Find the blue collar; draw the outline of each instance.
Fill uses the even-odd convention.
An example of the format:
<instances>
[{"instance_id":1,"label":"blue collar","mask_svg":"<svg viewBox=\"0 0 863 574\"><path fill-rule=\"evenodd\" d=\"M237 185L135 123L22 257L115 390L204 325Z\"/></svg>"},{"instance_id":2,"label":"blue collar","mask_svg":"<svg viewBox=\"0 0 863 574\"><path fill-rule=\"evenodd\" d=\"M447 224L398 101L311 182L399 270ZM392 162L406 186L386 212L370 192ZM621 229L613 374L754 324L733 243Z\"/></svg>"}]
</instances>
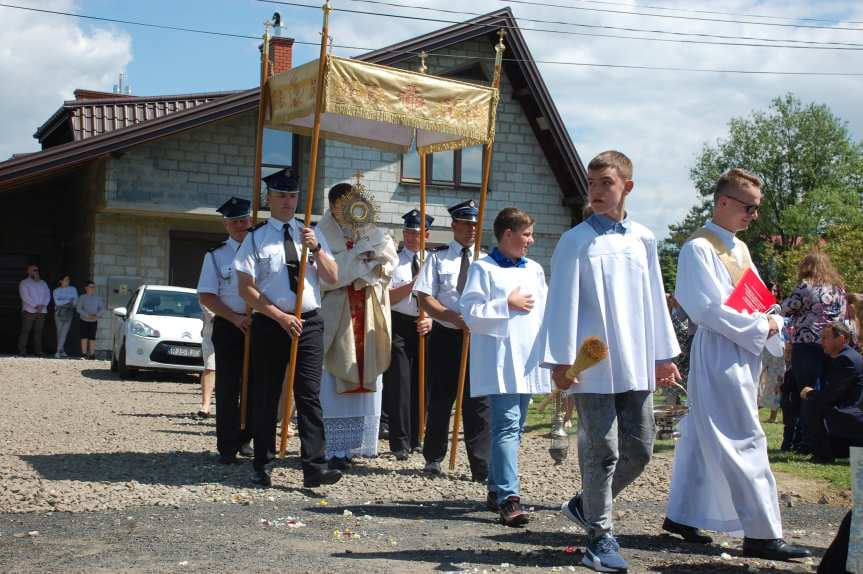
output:
<instances>
[{"instance_id":1,"label":"blue collar","mask_svg":"<svg viewBox=\"0 0 863 574\"><path fill-rule=\"evenodd\" d=\"M511 259L500 252L497 247L494 247L490 255L490 256L501 268L509 268L511 267L522 268L526 267L527 258L522 257L516 260Z\"/></svg>"},{"instance_id":2,"label":"blue collar","mask_svg":"<svg viewBox=\"0 0 863 574\"><path fill-rule=\"evenodd\" d=\"M591 227L595 230L598 235L615 234L625 235L631 229L631 221L626 213L622 221L616 221L604 215L598 214L592 214L586 220Z\"/></svg>"}]
</instances>

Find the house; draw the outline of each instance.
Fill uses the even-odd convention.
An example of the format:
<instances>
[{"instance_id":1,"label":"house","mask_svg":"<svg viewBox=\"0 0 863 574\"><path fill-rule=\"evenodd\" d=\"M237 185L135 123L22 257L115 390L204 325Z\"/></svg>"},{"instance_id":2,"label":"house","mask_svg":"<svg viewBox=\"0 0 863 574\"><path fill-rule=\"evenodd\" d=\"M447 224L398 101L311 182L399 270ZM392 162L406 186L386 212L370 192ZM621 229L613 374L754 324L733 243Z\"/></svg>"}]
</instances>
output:
<instances>
[{"instance_id":1,"label":"house","mask_svg":"<svg viewBox=\"0 0 863 574\"><path fill-rule=\"evenodd\" d=\"M215 207L231 195L247 197L252 193L259 89L241 91L144 97L77 90L35 133L43 150L0 163L0 215L3 240L0 244L0 352L12 352L20 320L17 285L28 262L37 262L50 285L62 273L70 273L76 286L91 277L109 308L125 304L133 289L142 282L195 286L203 252L225 236ZM510 10L504 9L357 57L361 60L410 69L419 68L418 52L427 51L430 74L486 83L491 79L498 28L508 28L491 177L485 236L491 242L491 224L498 209L514 204L538 217L533 256L546 265L559 235L580 220L586 194L586 173ZM398 240L402 214L419 205L418 158L324 140L319 155L319 190L351 179L358 170L381 207L380 224L392 228ZM435 217L431 242L447 242L450 220L445 207L479 195L482 147L431 155L429 161L428 211ZM264 136L264 174L292 165L304 180L311 138L267 130ZM271 44L275 73L290 69L293 40L277 36ZM110 317L101 319L97 347L102 352L110 350ZM325 193L318 192L313 212L322 215Z\"/></svg>"}]
</instances>

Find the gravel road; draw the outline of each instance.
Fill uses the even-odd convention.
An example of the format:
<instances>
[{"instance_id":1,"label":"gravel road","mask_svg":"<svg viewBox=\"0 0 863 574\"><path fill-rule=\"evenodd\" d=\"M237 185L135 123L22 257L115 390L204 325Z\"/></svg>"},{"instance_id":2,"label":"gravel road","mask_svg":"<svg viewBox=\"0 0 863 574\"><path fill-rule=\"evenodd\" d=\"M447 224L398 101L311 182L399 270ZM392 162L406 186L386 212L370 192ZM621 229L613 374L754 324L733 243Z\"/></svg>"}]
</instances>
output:
<instances>
[{"instance_id":1,"label":"gravel road","mask_svg":"<svg viewBox=\"0 0 863 574\"><path fill-rule=\"evenodd\" d=\"M379 458L361 460L339 484L314 490L303 489L295 438L289 442L289 456L275 465L272 490L250 486L251 463L228 467L215 464L215 422L192 415L200 402L196 377L140 374L137 380L122 381L108 370L108 362L0 357L0 378L4 397L0 434L0 571L39 572L292 571L420 572L431 571L588 571L578 565L584 536L557 513L560 502L578 490L579 478L573 454L565 464L554 467L547 453L547 441L537 433L528 433L521 451L522 499L533 511L531 524L521 530L502 527L483 507L485 488L471 481L463 450L456 471L440 479L423 477L421 454L399 463L389 454L383 441ZM617 533L634 572L810 572L817 560L799 565L738 558L738 540L720 535L718 544L705 549L660 535L673 452L659 452L640 479L622 494L616 509ZM810 546L819 556L828 544L847 505L847 494L820 484L779 476L787 539Z\"/></svg>"}]
</instances>

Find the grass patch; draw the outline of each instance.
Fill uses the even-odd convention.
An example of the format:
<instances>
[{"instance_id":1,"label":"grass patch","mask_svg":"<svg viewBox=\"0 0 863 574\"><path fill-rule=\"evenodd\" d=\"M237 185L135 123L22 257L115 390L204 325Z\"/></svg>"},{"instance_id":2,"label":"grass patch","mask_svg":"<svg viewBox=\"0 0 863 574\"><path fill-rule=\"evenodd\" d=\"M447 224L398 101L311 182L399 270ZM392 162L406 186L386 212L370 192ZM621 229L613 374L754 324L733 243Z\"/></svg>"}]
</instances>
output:
<instances>
[{"instance_id":1,"label":"grass patch","mask_svg":"<svg viewBox=\"0 0 863 574\"><path fill-rule=\"evenodd\" d=\"M836 463L831 465L821 465L808 462L810 455L802 455L790 452L782 452L780 448L783 436L783 425L779 423L766 423L769 416L769 409L760 409L759 415L768 440L768 452L772 469L802 478L824 480L839 488L850 489L850 471L848 459L837 459ZM552 404L542 414L536 409L543 399L544 395L537 395L529 408L525 431L531 433L547 434L551 429ZM654 453L674 453L674 440L656 440ZM570 432L572 449L576 449L575 438L575 413L573 417L574 427Z\"/></svg>"}]
</instances>

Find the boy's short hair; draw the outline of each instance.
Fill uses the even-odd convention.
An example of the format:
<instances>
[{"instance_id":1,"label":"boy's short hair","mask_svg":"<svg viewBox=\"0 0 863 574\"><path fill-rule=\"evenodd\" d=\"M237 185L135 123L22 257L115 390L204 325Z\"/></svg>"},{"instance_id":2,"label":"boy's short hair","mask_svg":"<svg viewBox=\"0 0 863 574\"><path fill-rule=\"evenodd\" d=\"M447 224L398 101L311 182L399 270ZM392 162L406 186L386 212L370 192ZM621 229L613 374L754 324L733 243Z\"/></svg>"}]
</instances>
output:
<instances>
[{"instance_id":1,"label":"boy's short hair","mask_svg":"<svg viewBox=\"0 0 863 574\"><path fill-rule=\"evenodd\" d=\"M509 229L517 232L534 223L534 218L526 212L514 207L507 207L500 211L495 219L493 227L496 239L500 241L505 231Z\"/></svg>"},{"instance_id":2,"label":"boy's short hair","mask_svg":"<svg viewBox=\"0 0 863 574\"><path fill-rule=\"evenodd\" d=\"M588 170L599 170L607 168L614 168L622 179L627 180L631 180L633 175L633 165L631 160L624 154L615 150L607 150L599 154L592 159L588 165Z\"/></svg>"},{"instance_id":3,"label":"boy's short hair","mask_svg":"<svg viewBox=\"0 0 863 574\"><path fill-rule=\"evenodd\" d=\"M763 181L756 175L742 168L733 168L724 172L717 181L714 192L714 197L717 198L720 196L727 195L729 191L748 186L753 186L759 189L763 188Z\"/></svg>"},{"instance_id":4,"label":"boy's short hair","mask_svg":"<svg viewBox=\"0 0 863 574\"><path fill-rule=\"evenodd\" d=\"M852 340L852 333L849 327L841 320L837 320L832 322L826 327L830 329L832 336L835 337L844 336L846 340L849 344Z\"/></svg>"}]
</instances>

